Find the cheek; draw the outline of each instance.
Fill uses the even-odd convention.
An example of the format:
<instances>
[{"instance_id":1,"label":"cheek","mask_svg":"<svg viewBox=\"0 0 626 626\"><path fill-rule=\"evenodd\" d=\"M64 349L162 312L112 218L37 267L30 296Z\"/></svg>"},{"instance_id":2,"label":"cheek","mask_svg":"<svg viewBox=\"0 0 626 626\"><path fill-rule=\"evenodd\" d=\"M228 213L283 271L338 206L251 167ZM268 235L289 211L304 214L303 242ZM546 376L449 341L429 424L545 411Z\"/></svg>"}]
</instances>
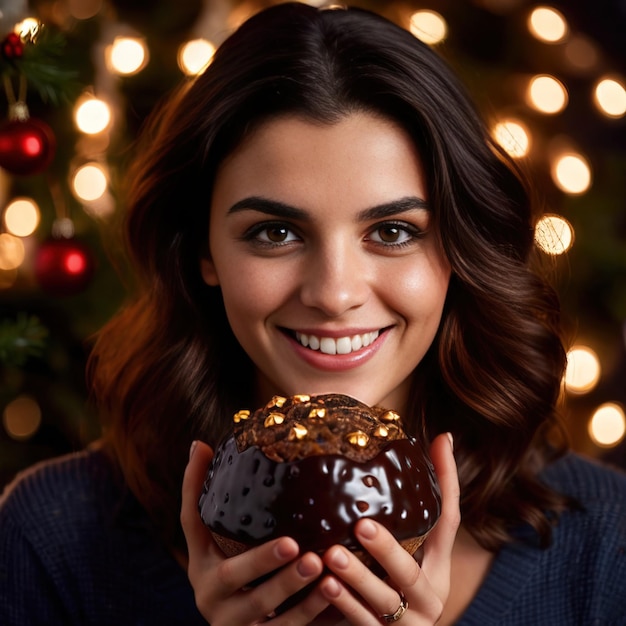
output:
<instances>
[{"instance_id":1,"label":"cheek","mask_svg":"<svg viewBox=\"0 0 626 626\"><path fill-rule=\"evenodd\" d=\"M439 319L444 305L450 278L450 271L447 266L437 263L417 270L413 267L409 267L404 271L397 274L395 280L386 282L388 297L394 300L396 309L404 312L407 318L419 317L423 319L433 317Z\"/></svg>"}]
</instances>

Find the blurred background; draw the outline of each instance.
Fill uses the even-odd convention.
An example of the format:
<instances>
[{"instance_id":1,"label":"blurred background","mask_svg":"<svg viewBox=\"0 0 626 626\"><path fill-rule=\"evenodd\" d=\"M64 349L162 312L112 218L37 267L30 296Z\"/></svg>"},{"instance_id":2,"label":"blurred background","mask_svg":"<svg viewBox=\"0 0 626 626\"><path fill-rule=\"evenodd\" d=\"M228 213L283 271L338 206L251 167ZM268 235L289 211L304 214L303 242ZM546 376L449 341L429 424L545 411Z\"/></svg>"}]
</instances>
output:
<instances>
[{"instance_id":1,"label":"blurred background","mask_svg":"<svg viewBox=\"0 0 626 626\"><path fill-rule=\"evenodd\" d=\"M0 489L16 472L35 462L81 448L100 434L84 383L84 369L92 335L123 302L126 291L124 265L114 228L121 214L120 192L136 135L149 112L173 86L205 69L215 48L243 19L274 2L223 0L0 0L0 72L2 76L0 107ZM575 450L626 468L625 418L626 394L626 4L625 0L581 0L537 3L526 0L357 0L351 3L386 15L437 49L455 68L477 100L497 140L532 173L547 214L536 230L536 244L551 264L572 339L563 394L563 411Z\"/></svg>"}]
</instances>

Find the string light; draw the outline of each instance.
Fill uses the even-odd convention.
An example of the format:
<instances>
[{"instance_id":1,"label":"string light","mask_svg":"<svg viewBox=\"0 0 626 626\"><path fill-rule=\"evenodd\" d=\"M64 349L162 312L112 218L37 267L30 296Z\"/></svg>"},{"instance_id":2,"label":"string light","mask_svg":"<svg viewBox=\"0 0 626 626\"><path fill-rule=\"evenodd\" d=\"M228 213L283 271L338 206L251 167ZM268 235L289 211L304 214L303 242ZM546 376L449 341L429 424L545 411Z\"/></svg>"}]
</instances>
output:
<instances>
[{"instance_id":1,"label":"string light","mask_svg":"<svg viewBox=\"0 0 626 626\"><path fill-rule=\"evenodd\" d=\"M595 351L588 347L581 345L571 347L567 354L567 364L564 379L566 390L573 393L580 394L586 393L592 390L597 384L600 378L601 372L601 368L599 359Z\"/></svg>"},{"instance_id":2,"label":"string light","mask_svg":"<svg viewBox=\"0 0 626 626\"><path fill-rule=\"evenodd\" d=\"M550 43L556 43L564 40L568 31L568 25L563 15L557 10L551 7L541 6L534 9L531 13L528 19L528 27L532 35L542 41Z\"/></svg>"},{"instance_id":3,"label":"string light","mask_svg":"<svg viewBox=\"0 0 626 626\"><path fill-rule=\"evenodd\" d=\"M520 158L526 156L530 147L530 134L526 127L520 122L516 120L504 120L495 125L493 131L493 135L495 139L505 150L509 155L515 158Z\"/></svg>"},{"instance_id":4,"label":"string light","mask_svg":"<svg viewBox=\"0 0 626 626\"><path fill-rule=\"evenodd\" d=\"M605 447L613 447L622 441L626 433L626 417L623 409L619 404L609 402L601 405L596 409L589 422L588 427L588 431L591 438L598 446Z\"/></svg>"},{"instance_id":5,"label":"string light","mask_svg":"<svg viewBox=\"0 0 626 626\"><path fill-rule=\"evenodd\" d=\"M3 414L3 423L5 430L10 437L16 440L26 440L33 436L39 428L41 423L41 410L36 400L28 395L21 395L6 405Z\"/></svg>"},{"instance_id":6,"label":"string light","mask_svg":"<svg viewBox=\"0 0 626 626\"><path fill-rule=\"evenodd\" d=\"M558 157L555 161L552 170L552 177L555 183L560 189L566 193L575 195L585 193L591 185L591 169L585 158L579 154L569 153Z\"/></svg>"},{"instance_id":7,"label":"string light","mask_svg":"<svg viewBox=\"0 0 626 626\"><path fill-rule=\"evenodd\" d=\"M448 31L447 23L443 16L434 11L428 10L421 10L414 12L411 16L409 30L416 37L425 43L431 45L435 45L442 42L446 38Z\"/></svg>"},{"instance_id":8,"label":"string light","mask_svg":"<svg viewBox=\"0 0 626 626\"><path fill-rule=\"evenodd\" d=\"M97 134L107 129L111 121L111 113L109 105L102 100L94 97L85 97L77 103L74 114L74 119L79 130L87 134Z\"/></svg>"},{"instance_id":9,"label":"string light","mask_svg":"<svg viewBox=\"0 0 626 626\"><path fill-rule=\"evenodd\" d=\"M4 214L4 221L6 229L9 233L19 237L26 237L32 234L36 229L40 221L40 212L38 206L32 199L26 198L15 198L6 208Z\"/></svg>"},{"instance_id":10,"label":"string light","mask_svg":"<svg viewBox=\"0 0 626 626\"><path fill-rule=\"evenodd\" d=\"M25 250L23 242L20 238L8 233L0 233L0 270L13 270L19 268L25 257Z\"/></svg>"},{"instance_id":11,"label":"string light","mask_svg":"<svg viewBox=\"0 0 626 626\"><path fill-rule=\"evenodd\" d=\"M111 45L107 48L106 55L107 65L112 72L122 75L128 76L136 74L146 66L148 54L146 45L142 39L135 37L116 37Z\"/></svg>"},{"instance_id":12,"label":"string light","mask_svg":"<svg viewBox=\"0 0 626 626\"><path fill-rule=\"evenodd\" d=\"M205 39L199 38L187 42L180 47L178 57L178 64L182 71L187 75L192 76L201 74L210 63L215 52L215 47L212 43Z\"/></svg>"},{"instance_id":13,"label":"string light","mask_svg":"<svg viewBox=\"0 0 626 626\"><path fill-rule=\"evenodd\" d=\"M528 86L527 95L527 101L530 106L543 113L548 114L554 114L560 112L566 107L568 100L568 96L566 88L559 80L552 76L548 75L539 75L532 78Z\"/></svg>"},{"instance_id":14,"label":"string light","mask_svg":"<svg viewBox=\"0 0 626 626\"><path fill-rule=\"evenodd\" d=\"M569 250L573 244L574 238L574 232L572 226L566 219L559 215L547 214L540 219L535 228L534 237L536 245L544 252L551 255L559 255L563 254Z\"/></svg>"},{"instance_id":15,"label":"string light","mask_svg":"<svg viewBox=\"0 0 626 626\"><path fill-rule=\"evenodd\" d=\"M71 183L73 192L78 199L89 202L99 199L106 192L108 184L106 175L101 165L97 163L88 163L78 168L74 173Z\"/></svg>"},{"instance_id":16,"label":"string light","mask_svg":"<svg viewBox=\"0 0 626 626\"><path fill-rule=\"evenodd\" d=\"M626 114L626 90L623 84L615 79L607 78L602 78L596 85L594 91L594 101L599 110L604 114L610 117L620 118Z\"/></svg>"}]
</instances>

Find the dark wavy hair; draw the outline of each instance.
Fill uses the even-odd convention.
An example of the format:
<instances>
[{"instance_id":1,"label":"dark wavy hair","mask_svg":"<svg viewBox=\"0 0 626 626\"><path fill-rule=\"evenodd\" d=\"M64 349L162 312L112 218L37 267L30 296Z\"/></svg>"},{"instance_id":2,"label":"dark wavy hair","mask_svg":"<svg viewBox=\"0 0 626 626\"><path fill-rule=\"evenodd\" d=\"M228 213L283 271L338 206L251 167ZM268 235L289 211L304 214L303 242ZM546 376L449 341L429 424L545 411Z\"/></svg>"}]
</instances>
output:
<instances>
[{"instance_id":1,"label":"dark wavy hair","mask_svg":"<svg viewBox=\"0 0 626 626\"><path fill-rule=\"evenodd\" d=\"M435 225L453 272L441 326L431 349L415 371L410 410L405 417L409 430L431 437L445 431L453 432L462 490L461 508L464 525L484 547L494 550L513 538L519 524L532 526L541 544L550 543L552 518L567 506L566 498L548 489L537 476L542 467L565 447L556 409L565 361L557 297L535 267L533 235L535 216L526 181L514 162L492 141L466 92L443 60L406 30L379 15L357 8L319 10L303 4L286 3L264 10L248 20L221 45L205 73L181 87L147 127L129 183L125 233L131 260L139 278L135 297L98 334L87 369L93 392L102 412L105 437L130 486L168 542L183 546L178 522L180 485L191 439L200 438L216 446L236 409L252 404L253 367L229 328L219 288L207 288L200 275L199 259L206 252L212 184L217 166L257 125L273 117L291 113L329 125L356 110L391 117L410 133L423 160Z\"/></svg>"}]
</instances>

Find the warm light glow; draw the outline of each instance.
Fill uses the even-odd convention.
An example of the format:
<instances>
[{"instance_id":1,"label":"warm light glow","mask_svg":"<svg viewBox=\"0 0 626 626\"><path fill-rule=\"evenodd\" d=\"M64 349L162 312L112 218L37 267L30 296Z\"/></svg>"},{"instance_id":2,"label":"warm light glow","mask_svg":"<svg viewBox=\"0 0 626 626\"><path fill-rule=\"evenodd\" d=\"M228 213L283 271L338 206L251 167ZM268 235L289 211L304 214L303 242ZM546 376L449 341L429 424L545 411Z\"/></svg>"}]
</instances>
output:
<instances>
[{"instance_id":1,"label":"warm light glow","mask_svg":"<svg viewBox=\"0 0 626 626\"><path fill-rule=\"evenodd\" d=\"M550 255L560 255L568 251L573 244L574 234L571 224L563 217L556 215L544 215L537 223L534 234L535 242L541 250Z\"/></svg>"},{"instance_id":2,"label":"warm light glow","mask_svg":"<svg viewBox=\"0 0 626 626\"><path fill-rule=\"evenodd\" d=\"M23 38L31 38L36 37L39 31L40 27L40 21L33 17L29 17L16 24L13 30Z\"/></svg>"},{"instance_id":3,"label":"warm light glow","mask_svg":"<svg viewBox=\"0 0 626 626\"><path fill-rule=\"evenodd\" d=\"M23 262L25 254L24 244L20 238L8 233L0 233L0 270L12 270L18 268Z\"/></svg>"},{"instance_id":4,"label":"warm light glow","mask_svg":"<svg viewBox=\"0 0 626 626\"><path fill-rule=\"evenodd\" d=\"M137 73L145 66L147 57L147 49L144 42L140 38L124 37L117 37L107 51L107 60L111 70L117 74L126 75L132 75Z\"/></svg>"},{"instance_id":5,"label":"warm light glow","mask_svg":"<svg viewBox=\"0 0 626 626\"><path fill-rule=\"evenodd\" d=\"M534 9L529 17L528 26L530 31L536 38L549 43L555 43L563 40L567 34L568 28L566 20L560 12L551 7L542 6Z\"/></svg>"},{"instance_id":6,"label":"warm light glow","mask_svg":"<svg viewBox=\"0 0 626 626\"><path fill-rule=\"evenodd\" d=\"M613 79L606 78L600 81L596 86L594 92L594 99L597 106L601 112L610 117L622 117L626 112L626 90L623 84Z\"/></svg>"},{"instance_id":7,"label":"warm light glow","mask_svg":"<svg viewBox=\"0 0 626 626\"><path fill-rule=\"evenodd\" d=\"M555 183L563 192L570 194L581 194L589 189L591 182L591 169L585 158L577 154L565 154L556 160L552 170L552 176Z\"/></svg>"},{"instance_id":8,"label":"warm light glow","mask_svg":"<svg viewBox=\"0 0 626 626\"><path fill-rule=\"evenodd\" d=\"M65 268L69 274L81 274L85 269L87 264L85 257L81 253L77 252L69 253L64 260L64 264Z\"/></svg>"},{"instance_id":9,"label":"warm light glow","mask_svg":"<svg viewBox=\"0 0 626 626\"><path fill-rule=\"evenodd\" d=\"M605 403L598 407L594 413L588 425L588 432L594 442L598 445L604 447L612 447L621 442L626 433L626 417L623 408L619 405L615 403Z\"/></svg>"},{"instance_id":10,"label":"warm light glow","mask_svg":"<svg viewBox=\"0 0 626 626\"><path fill-rule=\"evenodd\" d=\"M528 153L530 145L530 138L529 133L525 126L519 122L514 120L505 120L496 124L493 131L494 138L513 158L520 158L524 156Z\"/></svg>"},{"instance_id":11,"label":"warm light glow","mask_svg":"<svg viewBox=\"0 0 626 626\"><path fill-rule=\"evenodd\" d=\"M212 59L215 52L215 47L212 43L205 39L197 39L186 42L179 50L178 59L179 66L184 73L191 76L201 74L206 68Z\"/></svg>"},{"instance_id":12,"label":"warm light glow","mask_svg":"<svg viewBox=\"0 0 626 626\"><path fill-rule=\"evenodd\" d=\"M103 0L66 0L67 6L72 16L78 19L85 20L96 16L102 8Z\"/></svg>"},{"instance_id":13,"label":"warm light glow","mask_svg":"<svg viewBox=\"0 0 626 626\"><path fill-rule=\"evenodd\" d=\"M416 37L425 43L431 45L437 44L443 41L447 37L448 27L446 21L439 13L429 10L420 10L415 12L411 16L409 30Z\"/></svg>"},{"instance_id":14,"label":"warm light glow","mask_svg":"<svg viewBox=\"0 0 626 626\"><path fill-rule=\"evenodd\" d=\"M9 233L19 237L26 237L32 234L36 229L40 220L40 212L38 207L34 201L28 198L19 198L12 201L6 208L4 214L4 223Z\"/></svg>"},{"instance_id":15,"label":"warm light glow","mask_svg":"<svg viewBox=\"0 0 626 626\"><path fill-rule=\"evenodd\" d=\"M94 201L101 197L107 189L107 177L102 167L96 163L89 163L78 168L74 174L72 181L72 190L78 199L85 201Z\"/></svg>"},{"instance_id":16,"label":"warm light glow","mask_svg":"<svg viewBox=\"0 0 626 626\"><path fill-rule=\"evenodd\" d=\"M599 359L596 353L590 347L579 345L571 348L567 355L567 365L564 379L566 391L581 394L589 392L595 387L599 380L601 372L601 368Z\"/></svg>"},{"instance_id":17,"label":"warm light glow","mask_svg":"<svg viewBox=\"0 0 626 626\"><path fill-rule=\"evenodd\" d=\"M109 126L111 119L111 111L109 105L103 101L93 97L82 100L75 109L75 121L78 129L87 134L96 134L101 132Z\"/></svg>"},{"instance_id":18,"label":"warm light glow","mask_svg":"<svg viewBox=\"0 0 626 626\"><path fill-rule=\"evenodd\" d=\"M10 289L15 283L17 278L17 269L7 270L0 270L0 290L6 289Z\"/></svg>"},{"instance_id":19,"label":"warm light glow","mask_svg":"<svg viewBox=\"0 0 626 626\"><path fill-rule=\"evenodd\" d=\"M33 436L39 428L41 423L41 410L36 400L30 396L26 395L22 395L7 404L3 413L3 425L8 435L15 440L25 440Z\"/></svg>"},{"instance_id":20,"label":"warm light glow","mask_svg":"<svg viewBox=\"0 0 626 626\"><path fill-rule=\"evenodd\" d=\"M547 75L537 75L530 81L527 94L527 98L529 105L546 114L554 114L559 112L564 109L567 104L568 98L567 92L563 84L554 77Z\"/></svg>"}]
</instances>

